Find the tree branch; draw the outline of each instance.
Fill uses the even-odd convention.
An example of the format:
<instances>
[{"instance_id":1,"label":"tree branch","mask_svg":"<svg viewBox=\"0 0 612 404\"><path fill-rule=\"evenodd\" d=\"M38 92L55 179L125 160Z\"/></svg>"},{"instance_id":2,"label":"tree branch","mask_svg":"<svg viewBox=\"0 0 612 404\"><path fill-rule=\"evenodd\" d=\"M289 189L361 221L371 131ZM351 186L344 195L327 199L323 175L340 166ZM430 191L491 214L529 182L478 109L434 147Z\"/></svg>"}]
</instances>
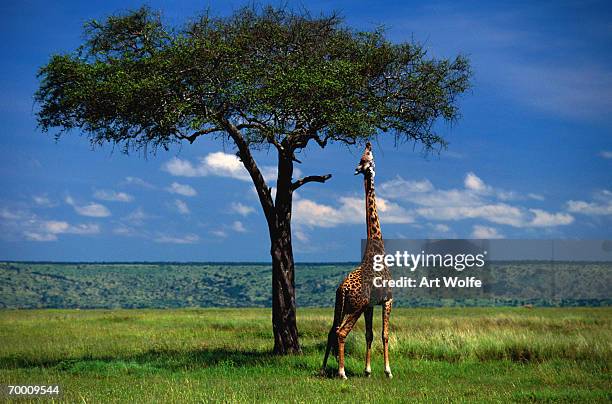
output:
<instances>
[{"instance_id":1,"label":"tree branch","mask_svg":"<svg viewBox=\"0 0 612 404\"><path fill-rule=\"evenodd\" d=\"M194 142L199 136L212 133L215 132L221 131L224 129L217 127L212 127L210 128L205 129L192 133L194 134L188 135L180 134L176 134L176 138L184 140L188 140L190 144L193 144Z\"/></svg>"},{"instance_id":2,"label":"tree branch","mask_svg":"<svg viewBox=\"0 0 612 404\"><path fill-rule=\"evenodd\" d=\"M292 139L291 149L294 150L301 149L305 148L311 139L313 139L318 143L321 148L324 148L327 142L327 138L323 141L316 133L316 131L307 131L297 135L293 141Z\"/></svg>"},{"instance_id":3,"label":"tree branch","mask_svg":"<svg viewBox=\"0 0 612 404\"><path fill-rule=\"evenodd\" d=\"M324 183L332 177L331 173L326 175L314 176L307 176L297 180L292 183L291 186L292 191L297 189L303 185L307 183L312 182Z\"/></svg>"},{"instance_id":4,"label":"tree branch","mask_svg":"<svg viewBox=\"0 0 612 404\"><path fill-rule=\"evenodd\" d=\"M268 142L276 147L279 151L283 152L283 147L275 138L273 134L267 124L267 122L261 120L254 117L247 116L243 111L237 111L238 115L248 123L244 123L236 125L237 129L241 130L244 129L258 129L265 137Z\"/></svg>"},{"instance_id":5,"label":"tree branch","mask_svg":"<svg viewBox=\"0 0 612 404\"><path fill-rule=\"evenodd\" d=\"M237 126L224 117L220 117L221 124L233 140L238 149L238 156L249 173L255 187L269 227L273 230L273 228L276 224L276 214L271 192L271 188L269 188L249 149L247 142L240 131Z\"/></svg>"}]
</instances>

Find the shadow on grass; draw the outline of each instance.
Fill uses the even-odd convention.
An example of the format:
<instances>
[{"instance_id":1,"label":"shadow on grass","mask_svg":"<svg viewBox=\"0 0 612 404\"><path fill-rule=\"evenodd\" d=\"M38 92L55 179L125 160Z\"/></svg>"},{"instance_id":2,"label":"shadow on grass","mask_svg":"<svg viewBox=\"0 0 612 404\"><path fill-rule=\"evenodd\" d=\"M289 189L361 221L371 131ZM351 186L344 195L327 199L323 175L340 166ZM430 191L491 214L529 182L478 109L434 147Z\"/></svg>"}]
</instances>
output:
<instances>
[{"instance_id":1,"label":"shadow on grass","mask_svg":"<svg viewBox=\"0 0 612 404\"><path fill-rule=\"evenodd\" d=\"M265 351L244 351L225 349L201 349L184 351L172 350L151 350L132 355L128 354L123 354L103 356L85 355L78 357L52 359L48 358L31 358L12 356L0 358L0 368L7 369L30 368L42 367L47 368L54 368L58 370L69 370L77 368L87 368L88 363L94 367L99 367L105 364L109 366L113 364L127 364L145 369L153 369L175 371L201 368L224 367L244 367L271 366L277 364L282 358Z\"/></svg>"},{"instance_id":2,"label":"shadow on grass","mask_svg":"<svg viewBox=\"0 0 612 404\"><path fill-rule=\"evenodd\" d=\"M77 357L52 359L48 358L32 358L12 356L0 358L0 369L24 369L43 368L72 373L88 373L105 374L128 373L134 374L185 371L203 369L213 369L222 370L270 367L290 369L316 377L331 379L337 378L337 367L333 354L330 358L330 362L323 372L320 367L319 355L315 355L315 362L312 355L319 352L312 349L305 349L305 355L278 356L266 351L219 349L204 349L183 351L173 350L151 350L132 355L124 354L103 356L85 355ZM364 376L361 372L354 372L347 368L347 377Z\"/></svg>"}]
</instances>

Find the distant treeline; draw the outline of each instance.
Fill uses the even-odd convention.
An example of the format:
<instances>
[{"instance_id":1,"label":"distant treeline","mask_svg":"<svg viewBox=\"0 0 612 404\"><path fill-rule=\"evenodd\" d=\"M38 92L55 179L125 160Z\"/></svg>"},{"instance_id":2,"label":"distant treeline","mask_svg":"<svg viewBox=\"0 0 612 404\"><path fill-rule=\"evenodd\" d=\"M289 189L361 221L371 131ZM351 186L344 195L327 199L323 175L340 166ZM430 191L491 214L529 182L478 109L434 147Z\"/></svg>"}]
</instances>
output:
<instances>
[{"instance_id":1,"label":"distant treeline","mask_svg":"<svg viewBox=\"0 0 612 404\"><path fill-rule=\"evenodd\" d=\"M214 307L271 307L271 269L269 264L255 263L64 263L39 262L0 262L0 308L143 308ZM406 288L394 289L394 305L401 307L446 306L610 306L612 302L609 294L612 272L611 263L571 263L505 262L491 265L488 272L483 274L488 282L487 290L466 294L440 293ZM333 307L336 288L345 275L355 267L355 263L343 263L317 264L298 264L296 270L296 291L298 307ZM455 276L469 276L457 272Z\"/></svg>"}]
</instances>

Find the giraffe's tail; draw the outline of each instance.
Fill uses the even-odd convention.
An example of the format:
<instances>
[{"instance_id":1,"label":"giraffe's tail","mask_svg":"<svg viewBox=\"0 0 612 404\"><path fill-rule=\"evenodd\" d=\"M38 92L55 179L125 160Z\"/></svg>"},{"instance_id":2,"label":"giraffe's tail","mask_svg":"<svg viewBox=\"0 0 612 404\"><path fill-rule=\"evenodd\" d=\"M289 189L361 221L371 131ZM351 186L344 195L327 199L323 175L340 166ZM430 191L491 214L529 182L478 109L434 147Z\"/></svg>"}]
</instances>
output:
<instances>
[{"instance_id":1,"label":"giraffe's tail","mask_svg":"<svg viewBox=\"0 0 612 404\"><path fill-rule=\"evenodd\" d=\"M333 349L334 354L337 355L338 349L338 343L336 331L343 317L344 303L344 292L342 288L338 288L336 292L336 296L334 316L333 324L328 334L328 338L327 343L326 350L321 371L324 375L330 351Z\"/></svg>"}]
</instances>

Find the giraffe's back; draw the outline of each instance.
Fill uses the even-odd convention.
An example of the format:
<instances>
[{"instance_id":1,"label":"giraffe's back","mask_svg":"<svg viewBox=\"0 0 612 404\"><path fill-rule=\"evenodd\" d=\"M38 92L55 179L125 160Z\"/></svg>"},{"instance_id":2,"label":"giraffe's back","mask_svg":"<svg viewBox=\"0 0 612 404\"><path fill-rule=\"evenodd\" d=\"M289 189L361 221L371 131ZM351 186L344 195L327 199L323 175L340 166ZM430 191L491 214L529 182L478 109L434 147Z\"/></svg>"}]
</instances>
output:
<instances>
[{"instance_id":1,"label":"giraffe's back","mask_svg":"<svg viewBox=\"0 0 612 404\"><path fill-rule=\"evenodd\" d=\"M390 288L383 288L373 287L373 280L374 276L367 271L364 271L361 265L348 274L340 285L338 289L341 290L345 300L345 307L349 308L361 308L367 306L380 305L392 298L392 296ZM385 271L378 275L386 278L383 274L389 272Z\"/></svg>"}]
</instances>

